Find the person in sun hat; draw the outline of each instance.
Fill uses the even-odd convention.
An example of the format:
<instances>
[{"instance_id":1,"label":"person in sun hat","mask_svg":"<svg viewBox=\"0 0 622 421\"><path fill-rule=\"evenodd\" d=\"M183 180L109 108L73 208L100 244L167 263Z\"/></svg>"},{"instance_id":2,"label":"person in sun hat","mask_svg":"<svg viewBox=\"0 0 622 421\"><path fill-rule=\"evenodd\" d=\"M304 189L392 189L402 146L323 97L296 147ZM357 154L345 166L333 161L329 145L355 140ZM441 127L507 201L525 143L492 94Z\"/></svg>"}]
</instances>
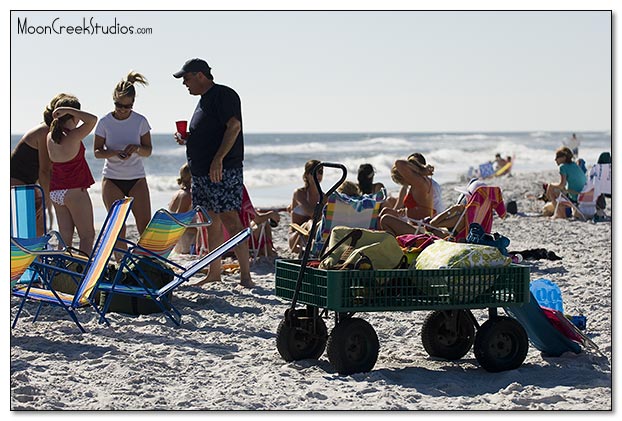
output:
<instances>
[{"instance_id":1,"label":"person in sun hat","mask_svg":"<svg viewBox=\"0 0 622 421\"><path fill-rule=\"evenodd\" d=\"M215 83L211 68L205 60L198 58L192 58L185 62L180 70L172 74L175 78L180 79L187 88L190 95L201 96L189 124L189 133L184 140L176 133L175 138L180 145L185 145L188 164L192 175L192 206L204 206L213 222L208 228L208 240L210 249L214 249L223 243L223 234L221 223L229 233L237 233L243 229L239 214L242 204L244 145L240 96L230 87ZM250 288L255 286L251 279L248 242L244 241L234 249L240 265L241 285ZM221 260L217 258L210 266L209 274L203 283L211 282L220 280Z\"/></svg>"}]
</instances>

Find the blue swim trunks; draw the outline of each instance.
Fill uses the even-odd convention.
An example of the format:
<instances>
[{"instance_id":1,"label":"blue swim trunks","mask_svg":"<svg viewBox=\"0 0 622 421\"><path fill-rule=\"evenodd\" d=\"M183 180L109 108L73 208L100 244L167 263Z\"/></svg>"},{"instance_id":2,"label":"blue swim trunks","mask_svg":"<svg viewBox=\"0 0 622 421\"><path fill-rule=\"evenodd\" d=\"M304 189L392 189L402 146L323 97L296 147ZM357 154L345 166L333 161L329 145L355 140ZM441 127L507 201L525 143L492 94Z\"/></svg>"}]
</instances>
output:
<instances>
[{"instance_id":1,"label":"blue swim trunks","mask_svg":"<svg viewBox=\"0 0 622 421\"><path fill-rule=\"evenodd\" d=\"M192 176L191 190L193 206L202 206L208 211L212 211L216 213L220 213L228 211L239 211L241 208L243 185L243 168L234 168L232 169L223 169L222 181L218 183L212 182L209 176Z\"/></svg>"}]
</instances>

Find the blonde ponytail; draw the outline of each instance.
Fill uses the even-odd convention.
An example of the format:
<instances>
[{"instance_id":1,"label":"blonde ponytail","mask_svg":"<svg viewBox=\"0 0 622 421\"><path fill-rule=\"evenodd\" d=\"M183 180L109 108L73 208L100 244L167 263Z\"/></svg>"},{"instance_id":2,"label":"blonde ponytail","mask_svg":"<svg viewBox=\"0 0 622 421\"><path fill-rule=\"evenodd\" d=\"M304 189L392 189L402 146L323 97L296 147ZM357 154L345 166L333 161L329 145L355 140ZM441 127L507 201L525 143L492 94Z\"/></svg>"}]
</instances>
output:
<instances>
[{"instance_id":1,"label":"blonde ponytail","mask_svg":"<svg viewBox=\"0 0 622 421\"><path fill-rule=\"evenodd\" d=\"M128 74L125 79L121 80L115 87L113 94L113 100L116 101L120 98L125 97L135 98L136 92L134 85L136 82L146 87L148 84L146 77L139 73L132 70Z\"/></svg>"}]
</instances>

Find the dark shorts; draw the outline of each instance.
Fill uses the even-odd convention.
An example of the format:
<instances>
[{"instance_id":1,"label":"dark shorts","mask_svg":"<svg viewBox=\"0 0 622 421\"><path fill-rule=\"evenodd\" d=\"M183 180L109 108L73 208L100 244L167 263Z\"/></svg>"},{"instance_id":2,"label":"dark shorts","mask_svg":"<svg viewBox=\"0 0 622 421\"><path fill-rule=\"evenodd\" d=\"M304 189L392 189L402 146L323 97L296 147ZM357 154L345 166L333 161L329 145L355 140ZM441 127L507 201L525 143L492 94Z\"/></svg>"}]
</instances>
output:
<instances>
[{"instance_id":1,"label":"dark shorts","mask_svg":"<svg viewBox=\"0 0 622 421\"><path fill-rule=\"evenodd\" d=\"M239 211L241 208L243 184L243 168L234 168L232 169L223 169L223 174L222 181L217 183L212 182L208 176L192 176L191 193L192 191L192 202L193 206L202 206L208 211L212 211L216 213L220 213L228 211Z\"/></svg>"}]
</instances>

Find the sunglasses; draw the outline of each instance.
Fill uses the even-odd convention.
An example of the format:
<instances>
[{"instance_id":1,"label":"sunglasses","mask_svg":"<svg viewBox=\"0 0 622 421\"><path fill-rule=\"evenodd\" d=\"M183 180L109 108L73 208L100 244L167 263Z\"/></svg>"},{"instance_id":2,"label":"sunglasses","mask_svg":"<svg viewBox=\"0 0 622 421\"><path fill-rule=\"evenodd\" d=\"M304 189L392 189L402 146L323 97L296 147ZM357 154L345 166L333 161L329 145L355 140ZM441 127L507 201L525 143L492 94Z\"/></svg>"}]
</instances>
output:
<instances>
[{"instance_id":1,"label":"sunglasses","mask_svg":"<svg viewBox=\"0 0 622 421\"><path fill-rule=\"evenodd\" d=\"M114 104L116 108L127 109L132 109L133 107L133 103L127 104L123 104L115 101Z\"/></svg>"}]
</instances>

